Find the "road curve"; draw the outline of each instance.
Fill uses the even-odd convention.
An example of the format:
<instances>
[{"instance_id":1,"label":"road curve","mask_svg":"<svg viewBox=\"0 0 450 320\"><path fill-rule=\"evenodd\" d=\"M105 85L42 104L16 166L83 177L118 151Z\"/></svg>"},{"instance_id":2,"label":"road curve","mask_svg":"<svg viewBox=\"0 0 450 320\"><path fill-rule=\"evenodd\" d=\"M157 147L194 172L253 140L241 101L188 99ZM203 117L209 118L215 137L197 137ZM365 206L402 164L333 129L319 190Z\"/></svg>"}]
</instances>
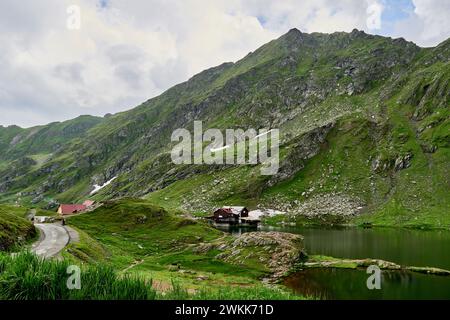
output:
<instances>
[{"instance_id":1,"label":"road curve","mask_svg":"<svg viewBox=\"0 0 450 320\"><path fill-rule=\"evenodd\" d=\"M41 240L32 246L32 250L35 254L41 257L46 258L50 258L54 257L68 244L70 239L69 234L65 228L59 224L34 224L41 232Z\"/></svg>"}]
</instances>

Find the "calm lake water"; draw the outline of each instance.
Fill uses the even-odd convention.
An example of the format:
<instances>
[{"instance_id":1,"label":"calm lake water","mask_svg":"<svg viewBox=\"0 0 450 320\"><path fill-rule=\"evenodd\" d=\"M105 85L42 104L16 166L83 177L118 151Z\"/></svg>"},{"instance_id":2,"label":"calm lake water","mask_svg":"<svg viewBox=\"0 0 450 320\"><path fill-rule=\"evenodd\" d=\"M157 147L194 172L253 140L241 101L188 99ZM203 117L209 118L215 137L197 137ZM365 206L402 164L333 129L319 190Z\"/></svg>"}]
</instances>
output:
<instances>
[{"instance_id":1,"label":"calm lake water","mask_svg":"<svg viewBox=\"0 0 450 320\"><path fill-rule=\"evenodd\" d=\"M302 228L292 227L274 228L262 226L257 230L264 231L272 230L299 234L303 235L306 250L309 255L326 255L341 258L375 258L390 261L407 266L437 267L450 270L450 231L428 231L388 228L373 228L369 229L355 228ZM382 271L381 290L368 290L366 284L369 275L363 270L326 269L322 268L300 271L286 279L285 284L298 293L329 299L450 299L450 277L438 276L396 271ZM251 229L235 228L229 230L233 235L256 230Z\"/></svg>"}]
</instances>

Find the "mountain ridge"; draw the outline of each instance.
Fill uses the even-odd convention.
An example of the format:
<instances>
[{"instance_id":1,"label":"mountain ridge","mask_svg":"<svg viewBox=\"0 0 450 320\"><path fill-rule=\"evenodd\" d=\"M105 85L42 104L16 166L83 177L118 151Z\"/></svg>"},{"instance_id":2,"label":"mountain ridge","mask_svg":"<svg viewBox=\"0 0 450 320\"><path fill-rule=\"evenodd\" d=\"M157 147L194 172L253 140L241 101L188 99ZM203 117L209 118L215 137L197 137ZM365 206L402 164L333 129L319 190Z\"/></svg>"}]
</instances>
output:
<instances>
[{"instance_id":1,"label":"mountain ridge","mask_svg":"<svg viewBox=\"0 0 450 320\"><path fill-rule=\"evenodd\" d=\"M133 109L113 115L88 128L81 138L71 140L38 167L27 160L27 154L21 154L24 162L12 177L10 164L0 164L0 201L17 201L45 206L61 201L73 201L87 197L94 184L101 184L118 175L113 184L96 195L97 200L126 196L145 196L166 205L180 207L190 211L207 211L212 206L232 201L253 205L284 206L265 199L280 184L293 179L320 156L330 139L360 139L373 149L370 155L359 154L355 157L369 163L361 167L361 180L375 175L379 190L372 190L373 197L362 196L362 201L356 201L355 194L339 186L340 191L352 206L350 215L358 215L353 207L362 205L371 212L380 211L382 191L391 183L397 189L398 176L417 165L416 160L438 155L440 167L448 183L448 101L449 57L448 40L433 48L421 48L403 39L394 39L370 35L356 29L350 33L309 34L293 29L286 34L266 44L235 63L225 63L204 71L152 98ZM267 180L255 175L251 167L209 166L175 167L170 160L170 133L177 128L192 128L193 120L202 120L208 128L280 128L282 145L281 169L278 175ZM206 192L203 200L198 195L192 198L192 203L184 203L184 199L164 201L163 193L172 194L172 189L190 180L195 186L201 176L207 186L211 177L234 179L236 171L248 180L248 184L230 183L235 190L222 189L219 195ZM294 201L308 202L302 195L306 187L300 183L298 193L290 199L280 200L290 204ZM349 126L361 131L372 130L354 138L340 134ZM345 178L349 185L358 185L357 179L347 172ZM317 194L330 194L331 190L323 190ZM433 182L433 186L441 190L440 184ZM331 152L341 148L337 144ZM338 156L341 162L349 161ZM447 210L448 202L441 207ZM235 193L239 193L243 196L236 198ZM283 197L289 194L282 190ZM199 183L199 190L205 188Z\"/></svg>"}]
</instances>

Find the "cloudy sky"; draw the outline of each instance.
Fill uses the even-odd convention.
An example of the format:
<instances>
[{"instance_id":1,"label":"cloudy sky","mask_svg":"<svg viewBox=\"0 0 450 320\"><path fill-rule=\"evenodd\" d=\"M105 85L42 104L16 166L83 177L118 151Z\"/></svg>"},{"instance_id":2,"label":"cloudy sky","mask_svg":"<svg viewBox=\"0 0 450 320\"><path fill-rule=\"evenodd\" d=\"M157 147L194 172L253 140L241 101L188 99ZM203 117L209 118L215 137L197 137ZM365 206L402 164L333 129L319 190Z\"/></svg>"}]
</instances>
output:
<instances>
[{"instance_id":1,"label":"cloudy sky","mask_svg":"<svg viewBox=\"0 0 450 320\"><path fill-rule=\"evenodd\" d=\"M320 32L351 31L354 27L372 33L395 37L403 37L422 46L434 46L450 37L450 0L444 0L141 0L1 0L0 5L0 125L16 124L25 127L73 118L82 114L102 115L128 109L205 69L227 61L235 61L261 45L295 27L304 32Z\"/></svg>"}]
</instances>

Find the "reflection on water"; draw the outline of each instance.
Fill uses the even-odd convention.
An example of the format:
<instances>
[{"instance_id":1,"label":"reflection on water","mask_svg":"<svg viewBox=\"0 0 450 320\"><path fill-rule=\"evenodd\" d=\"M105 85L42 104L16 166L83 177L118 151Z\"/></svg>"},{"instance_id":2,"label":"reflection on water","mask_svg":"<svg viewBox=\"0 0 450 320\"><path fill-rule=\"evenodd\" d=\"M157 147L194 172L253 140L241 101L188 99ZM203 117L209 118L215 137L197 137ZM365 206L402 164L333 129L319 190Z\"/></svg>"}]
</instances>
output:
<instances>
[{"instance_id":1,"label":"reflection on water","mask_svg":"<svg viewBox=\"0 0 450 320\"><path fill-rule=\"evenodd\" d=\"M253 226L236 226L224 224L214 224L214 227L222 231L230 233L235 236L238 236L244 233L251 232L259 231L263 230L265 231L268 229L260 226L257 227Z\"/></svg>"},{"instance_id":2,"label":"reflection on water","mask_svg":"<svg viewBox=\"0 0 450 320\"><path fill-rule=\"evenodd\" d=\"M426 267L426 266L450 269L450 231L438 230L429 231L387 228L376 228L370 229L354 228L332 229L297 228L284 228L282 231L302 234L305 238L305 246L308 253L326 255L342 258L375 258L395 262L402 265L417 266Z\"/></svg>"},{"instance_id":3,"label":"reflection on water","mask_svg":"<svg viewBox=\"0 0 450 320\"><path fill-rule=\"evenodd\" d=\"M415 299L450 299L450 277L444 277L399 271L382 271L381 290L369 290L365 284L369 275L363 270L335 269L316 268L318 269L308 269L294 274L285 279L284 284L298 293L304 295L324 299Z\"/></svg>"},{"instance_id":4,"label":"reflection on water","mask_svg":"<svg viewBox=\"0 0 450 320\"><path fill-rule=\"evenodd\" d=\"M442 230L427 231L389 228L375 228L371 229L353 228L335 228L271 227L261 226L257 229L236 227L222 229L238 236L244 232L265 231L276 231L294 233L303 235L306 250L309 255L325 255L334 257L354 259L363 258L376 258L394 262L405 266L438 267L450 270L450 232ZM450 299L450 277L427 275L409 272L389 271L382 271L382 290L368 290L366 284L369 275L363 270L325 269L308 269L292 275L286 280L285 284L299 293L329 299Z\"/></svg>"}]
</instances>

